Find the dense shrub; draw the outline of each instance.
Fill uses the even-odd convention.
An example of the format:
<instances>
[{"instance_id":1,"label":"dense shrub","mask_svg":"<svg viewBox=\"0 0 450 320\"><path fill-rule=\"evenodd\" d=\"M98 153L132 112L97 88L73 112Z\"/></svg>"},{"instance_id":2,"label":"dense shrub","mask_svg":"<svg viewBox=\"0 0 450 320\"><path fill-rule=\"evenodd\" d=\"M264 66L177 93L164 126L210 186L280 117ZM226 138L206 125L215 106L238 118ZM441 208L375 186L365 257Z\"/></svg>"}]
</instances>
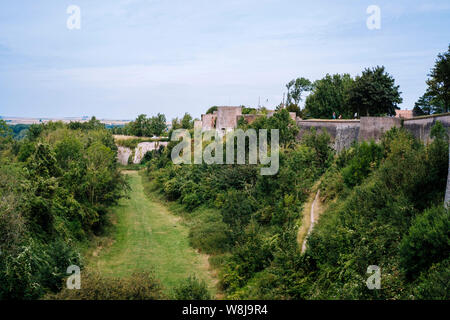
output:
<instances>
[{"instance_id":1,"label":"dense shrub","mask_svg":"<svg viewBox=\"0 0 450 320\"><path fill-rule=\"evenodd\" d=\"M81 289L69 289L65 288L57 294L45 296L47 299L68 300L151 300L164 299L165 297L162 290L162 286L152 273L144 272L135 273L128 277L120 278L111 278L103 276L98 273L90 271L83 271L81 274Z\"/></svg>"},{"instance_id":2,"label":"dense shrub","mask_svg":"<svg viewBox=\"0 0 450 320\"><path fill-rule=\"evenodd\" d=\"M203 280L199 280L196 276L190 276L173 289L173 299L180 300L210 300L211 296L209 292L206 284Z\"/></svg>"},{"instance_id":3,"label":"dense shrub","mask_svg":"<svg viewBox=\"0 0 450 320\"><path fill-rule=\"evenodd\" d=\"M380 146L371 141L370 143L364 142L355 145L351 151L353 155L352 159L348 163L348 164L342 171L343 179L346 185L350 187L356 186L362 182L362 180L368 176L370 172L377 168L382 157L382 150Z\"/></svg>"},{"instance_id":4,"label":"dense shrub","mask_svg":"<svg viewBox=\"0 0 450 320\"><path fill-rule=\"evenodd\" d=\"M417 281L415 286L413 290L413 296L415 299L434 300L450 300L450 259L447 258L443 261L439 263L432 265L427 272L423 272Z\"/></svg>"},{"instance_id":5,"label":"dense shrub","mask_svg":"<svg viewBox=\"0 0 450 320\"><path fill-rule=\"evenodd\" d=\"M423 213L417 216L412 223L408 232L402 240L400 246L401 265L409 276L416 276L421 272L427 269L432 264L445 259L450 251L450 210L443 209L443 205L435 208L428 209Z\"/></svg>"},{"instance_id":6,"label":"dense shrub","mask_svg":"<svg viewBox=\"0 0 450 320\"><path fill-rule=\"evenodd\" d=\"M230 235L231 231L227 225L222 220L222 216L218 212L211 210L200 210L193 215L193 222L189 232L189 237L191 245L195 248L197 248L208 254L225 253L231 246L231 240Z\"/></svg>"},{"instance_id":7,"label":"dense shrub","mask_svg":"<svg viewBox=\"0 0 450 320\"><path fill-rule=\"evenodd\" d=\"M0 299L36 299L49 292L54 292L60 289L61 281L66 275L66 270L69 265L75 264L82 267L82 262L78 253L76 240L85 240L87 235L95 232L104 220L106 208L116 202L127 188L127 184L117 168L115 147L113 137L95 120L84 125L51 123L31 126L24 140L17 142L0 141L5 148L0 154L0 270ZM17 150L12 153L7 150Z\"/></svg>"}]
</instances>

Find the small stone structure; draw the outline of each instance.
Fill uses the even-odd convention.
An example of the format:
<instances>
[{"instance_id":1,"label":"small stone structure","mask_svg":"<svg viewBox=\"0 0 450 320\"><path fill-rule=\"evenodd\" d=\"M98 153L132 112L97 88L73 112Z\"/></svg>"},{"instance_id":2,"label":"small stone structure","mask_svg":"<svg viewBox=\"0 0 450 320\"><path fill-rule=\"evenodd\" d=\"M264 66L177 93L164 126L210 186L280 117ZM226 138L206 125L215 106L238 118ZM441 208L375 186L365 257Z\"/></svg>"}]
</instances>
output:
<instances>
[{"instance_id":1,"label":"small stone structure","mask_svg":"<svg viewBox=\"0 0 450 320\"><path fill-rule=\"evenodd\" d=\"M219 106L216 111L211 114L202 114L201 121L194 121L194 128L202 128L202 131L213 130L217 130L220 134L222 136L233 129L237 128L238 123L239 119L243 118L249 124L256 120L259 117L263 116L263 114L242 114L243 107L239 106ZM294 121L296 121L296 116L295 112L290 112L289 114ZM267 114L268 117L270 117L275 113L272 111Z\"/></svg>"},{"instance_id":2,"label":"small stone structure","mask_svg":"<svg viewBox=\"0 0 450 320\"><path fill-rule=\"evenodd\" d=\"M216 125L217 115L217 111L213 111L215 112L212 114L204 114L202 115L201 126L202 130L205 131L214 129Z\"/></svg>"},{"instance_id":3,"label":"small stone structure","mask_svg":"<svg viewBox=\"0 0 450 320\"><path fill-rule=\"evenodd\" d=\"M242 114L242 107L218 107L217 112L217 117L215 126L216 130L221 132L223 133L232 130L237 127L237 116L241 116Z\"/></svg>"}]
</instances>

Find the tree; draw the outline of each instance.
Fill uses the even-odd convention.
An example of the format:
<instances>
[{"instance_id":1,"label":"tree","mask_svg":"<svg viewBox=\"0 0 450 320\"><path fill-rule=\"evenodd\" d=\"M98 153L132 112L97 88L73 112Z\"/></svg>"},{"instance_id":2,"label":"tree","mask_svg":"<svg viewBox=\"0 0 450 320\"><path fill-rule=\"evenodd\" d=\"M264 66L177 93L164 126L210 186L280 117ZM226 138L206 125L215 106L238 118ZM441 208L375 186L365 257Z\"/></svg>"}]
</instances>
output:
<instances>
[{"instance_id":1,"label":"tree","mask_svg":"<svg viewBox=\"0 0 450 320\"><path fill-rule=\"evenodd\" d=\"M194 275L190 276L179 284L173 291L173 298L177 300L210 300L211 296L209 292L206 284L204 280L200 280Z\"/></svg>"},{"instance_id":2,"label":"tree","mask_svg":"<svg viewBox=\"0 0 450 320\"><path fill-rule=\"evenodd\" d=\"M430 77L426 82L428 87L425 93L416 103L414 108L415 114L419 115L422 114L431 114L448 112L450 109L450 44L447 52L438 55L435 65L428 76Z\"/></svg>"},{"instance_id":3,"label":"tree","mask_svg":"<svg viewBox=\"0 0 450 320\"><path fill-rule=\"evenodd\" d=\"M403 101L400 95L399 86L396 86L394 78L385 72L384 66L380 67L378 66L371 69L367 68L363 71L361 76L357 76L354 83L351 87L349 92L348 105L352 113L356 112L360 115L373 116L381 116L385 115L394 116L396 113L395 109L399 109L398 104Z\"/></svg>"},{"instance_id":4,"label":"tree","mask_svg":"<svg viewBox=\"0 0 450 320\"><path fill-rule=\"evenodd\" d=\"M280 145L286 147L294 144L298 133L299 129L294 120L290 117L289 113L286 109L282 109L276 112L270 117L260 117L253 122L249 127L256 130L263 129L268 129L268 138L270 135L270 129L279 129L279 141Z\"/></svg>"},{"instance_id":5,"label":"tree","mask_svg":"<svg viewBox=\"0 0 450 320\"><path fill-rule=\"evenodd\" d=\"M99 121L101 120L97 120L95 116L92 116L90 120L88 121L84 127L88 129L89 130L104 128L106 126Z\"/></svg>"},{"instance_id":6,"label":"tree","mask_svg":"<svg viewBox=\"0 0 450 320\"><path fill-rule=\"evenodd\" d=\"M408 276L414 277L420 274L420 272L425 270L435 262L439 262L447 258L450 247L449 236L450 238L450 211L441 206L428 209L414 219L407 235L405 235L400 244L400 261L401 265L405 270Z\"/></svg>"},{"instance_id":7,"label":"tree","mask_svg":"<svg viewBox=\"0 0 450 320\"><path fill-rule=\"evenodd\" d=\"M140 114L130 125L130 132L132 135L139 136L144 136L149 131L148 128L148 119L147 119L145 114Z\"/></svg>"},{"instance_id":8,"label":"tree","mask_svg":"<svg viewBox=\"0 0 450 320\"><path fill-rule=\"evenodd\" d=\"M286 109L290 112L295 112L297 117L302 115L302 113L299 106L295 104L291 104L286 107Z\"/></svg>"},{"instance_id":9,"label":"tree","mask_svg":"<svg viewBox=\"0 0 450 320\"><path fill-rule=\"evenodd\" d=\"M433 108L432 103L431 101L432 97L426 93L424 95L420 97L418 101L415 104L415 105L413 109L413 115L416 116L429 115L433 113Z\"/></svg>"},{"instance_id":10,"label":"tree","mask_svg":"<svg viewBox=\"0 0 450 320\"><path fill-rule=\"evenodd\" d=\"M164 114L162 114L158 113L157 116L152 117L149 122L149 128L150 134L157 136L160 136L163 131L165 130L166 126L166 118Z\"/></svg>"},{"instance_id":11,"label":"tree","mask_svg":"<svg viewBox=\"0 0 450 320\"><path fill-rule=\"evenodd\" d=\"M301 78L294 79L289 82L286 86L287 90L288 90L287 95L287 105L294 103L296 106L302 100L301 96L303 92L312 90L311 89L311 81L305 78L301 77Z\"/></svg>"},{"instance_id":12,"label":"tree","mask_svg":"<svg viewBox=\"0 0 450 320\"><path fill-rule=\"evenodd\" d=\"M194 125L193 123L193 119L192 117L189 113L185 113L182 119L181 120L181 125L183 129L192 129Z\"/></svg>"},{"instance_id":13,"label":"tree","mask_svg":"<svg viewBox=\"0 0 450 320\"><path fill-rule=\"evenodd\" d=\"M331 118L334 111L337 115L341 115L345 118L351 118L353 115L352 110L349 109L347 102L350 89L354 81L349 74L337 74L331 75L327 74L323 79L318 80L313 83L311 94L306 98L304 114L309 117L318 118Z\"/></svg>"},{"instance_id":14,"label":"tree","mask_svg":"<svg viewBox=\"0 0 450 320\"><path fill-rule=\"evenodd\" d=\"M0 120L0 137L6 137L12 134L12 130L11 129L6 123L4 120Z\"/></svg>"}]
</instances>

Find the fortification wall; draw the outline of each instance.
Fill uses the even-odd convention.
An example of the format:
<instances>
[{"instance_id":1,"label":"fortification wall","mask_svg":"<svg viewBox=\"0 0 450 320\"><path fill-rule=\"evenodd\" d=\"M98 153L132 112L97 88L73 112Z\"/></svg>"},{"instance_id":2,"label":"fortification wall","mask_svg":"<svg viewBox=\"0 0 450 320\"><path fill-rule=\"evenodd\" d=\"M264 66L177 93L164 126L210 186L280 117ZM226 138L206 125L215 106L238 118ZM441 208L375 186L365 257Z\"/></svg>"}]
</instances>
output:
<instances>
[{"instance_id":1,"label":"fortification wall","mask_svg":"<svg viewBox=\"0 0 450 320\"><path fill-rule=\"evenodd\" d=\"M238 115L242 115L242 108L240 107L219 107L217 111L216 129L219 130L236 128L237 126L237 117Z\"/></svg>"},{"instance_id":2,"label":"fortification wall","mask_svg":"<svg viewBox=\"0 0 450 320\"><path fill-rule=\"evenodd\" d=\"M298 139L301 139L303 135L307 132L309 132L312 127L316 128L318 132L326 131L331 137L334 144L334 149L339 152L346 148L350 147L353 142L358 140L359 133L360 129L360 120L319 120L321 119L313 120L304 120L298 119L297 124L300 130L298 135Z\"/></svg>"},{"instance_id":3,"label":"fortification wall","mask_svg":"<svg viewBox=\"0 0 450 320\"><path fill-rule=\"evenodd\" d=\"M164 147L168 145L168 142L162 141L158 142L143 142L138 144L135 150L134 155L133 163L136 164L142 163L141 162L144 157L146 153L151 151L156 150L161 146L165 146Z\"/></svg>"},{"instance_id":4,"label":"fortification wall","mask_svg":"<svg viewBox=\"0 0 450 320\"><path fill-rule=\"evenodd\" d=\"M388 117L361 117L360 124L360 128L358 140L361 141L367 141L372 139L378 142L381 138L384 133L394 127L401 128L402 121L400 118Z\"/></svg>"},{"instance_id":5,"label":"fortification wall","mask_svg":"<svg viewBox=\"0 0 450 320\"><path fill-rule=\"evenodd\" d=\"M420 117L409 119L405 119L403 123L403 127L414 135L418 139L425 143L429 143L431 139L430 136L431 131L431 127L435 124L436 121L440 121L443 125L448 131L450 127L450 114L444 114L442 115L435 115Z\"/></svg>"},{"instance_id":6,"label":"fortification wall","mask_svg":"<svg viewBox=\"0 0 450 320\"><path fill-rule=\"evenodd\" d=\"M353 124L338 124L336 128L336 136L334 142L334 148L338 153L345 149L349 148L353 142L357 141L360 133L360 123L355 123Z\"/></svg>"},{"instance_id":7,"label":"fortification wall","mask_svg":"<svg viewBox=\"0 0 450 320\"><path fill-rule=\"evenodd\" d=\"M194 123L194 129L202 129L203 124L201 120L195 120Z\"/></svg>"},{"instance_id":8,"label":"fortification wall","mask_svg":"<svg viewBox=\"0 0 450 320\"><path fill-rule=\"evenodd\" d=\"M439 121L450 131L450 112L449 114L435 115L402 120L401 118L385 117L363 117L359 120L324 120L320 119L304 120L298 119L297 121L300 131L297 139L301 139L304 134L309 131L312 127L316 128L319 132L326 130L331 137L334 144L334 149L339 152L344 149L349 147L355 141L367 141L372 139L378 142L384 133L394 127L403 127L414 135L418 139L425 143L429 143L431 139L430 136L431 129L435 122Z\"/></svg>"},{"instance_id":9,"label":"fortification wall","mask_svg":"<svg viewBox=\"0 0 450 320\"><path fill-rule=\"evenodd\" d=\"M255 114L242 114L244 115L239 115L237 116L237 120L238 122L240 118L244 118L245 121L249 124L250 124L256 120L257 118L261 117L261 115Z\"/></svg>"},{"instance_id":10,"label":"fortification wall","mask_svg":"<svg viewBox=\"0 0 450 320\"><path fill-rule=\"evenodd\" d=\"M132 150L128 148L120 146L119 145L117 154L118 162L122 164L122 165L126 165L128 164L128 160L132 153Z\"/></svg>"},{"instance_id":11,"label":"fortification wall","mask_svg":"<svg viewBox=\"0 0 450 320\"><path fill-rule=\"evenodd\" d=\"M203 114L202 117L202 130L206 131L207 130L211 130L215 128L216 118L217 120L217 115L215 114Z\"/></svg>"}]
</instances>

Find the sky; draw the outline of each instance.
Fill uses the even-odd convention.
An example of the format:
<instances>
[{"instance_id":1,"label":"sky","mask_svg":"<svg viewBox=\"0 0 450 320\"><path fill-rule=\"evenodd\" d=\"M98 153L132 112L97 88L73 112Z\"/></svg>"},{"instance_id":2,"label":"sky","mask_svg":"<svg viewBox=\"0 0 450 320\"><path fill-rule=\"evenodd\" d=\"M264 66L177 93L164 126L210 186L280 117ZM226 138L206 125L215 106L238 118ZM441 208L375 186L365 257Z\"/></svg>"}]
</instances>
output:
<instances>
[{"instance_id":1,"label":"sky","mask_svg":"<svg viewBox=\"0 0 450 320\"><path fill-rule=\"evenodd\" d=\"M425 82L438 54L446 51L450 42L450 2L446 0L439 1L393 0L386 1L370 0L313 1L231 0L180 1L176 0L69 0L16 0L0 2L0 116L39 117L66 117L93 116L105 119L133 119L140 114L154 115L163 112L168 120L188 112L197 118L212 105L243 105L255 108L259 103L271 109L281 102L286 91L285 84L295 77L304 77L313 81L334 73L360 74L364 68L383 65L399 86L403 100L401 109L412 109L416 100L425 92ZM368 29L366 22L370 15L366 10L371 4L380 7L380 29ZM69 29L66 22L73 15L66 11L71 4L80 8L80 29Z\"/></svg>"}]
</instances>

